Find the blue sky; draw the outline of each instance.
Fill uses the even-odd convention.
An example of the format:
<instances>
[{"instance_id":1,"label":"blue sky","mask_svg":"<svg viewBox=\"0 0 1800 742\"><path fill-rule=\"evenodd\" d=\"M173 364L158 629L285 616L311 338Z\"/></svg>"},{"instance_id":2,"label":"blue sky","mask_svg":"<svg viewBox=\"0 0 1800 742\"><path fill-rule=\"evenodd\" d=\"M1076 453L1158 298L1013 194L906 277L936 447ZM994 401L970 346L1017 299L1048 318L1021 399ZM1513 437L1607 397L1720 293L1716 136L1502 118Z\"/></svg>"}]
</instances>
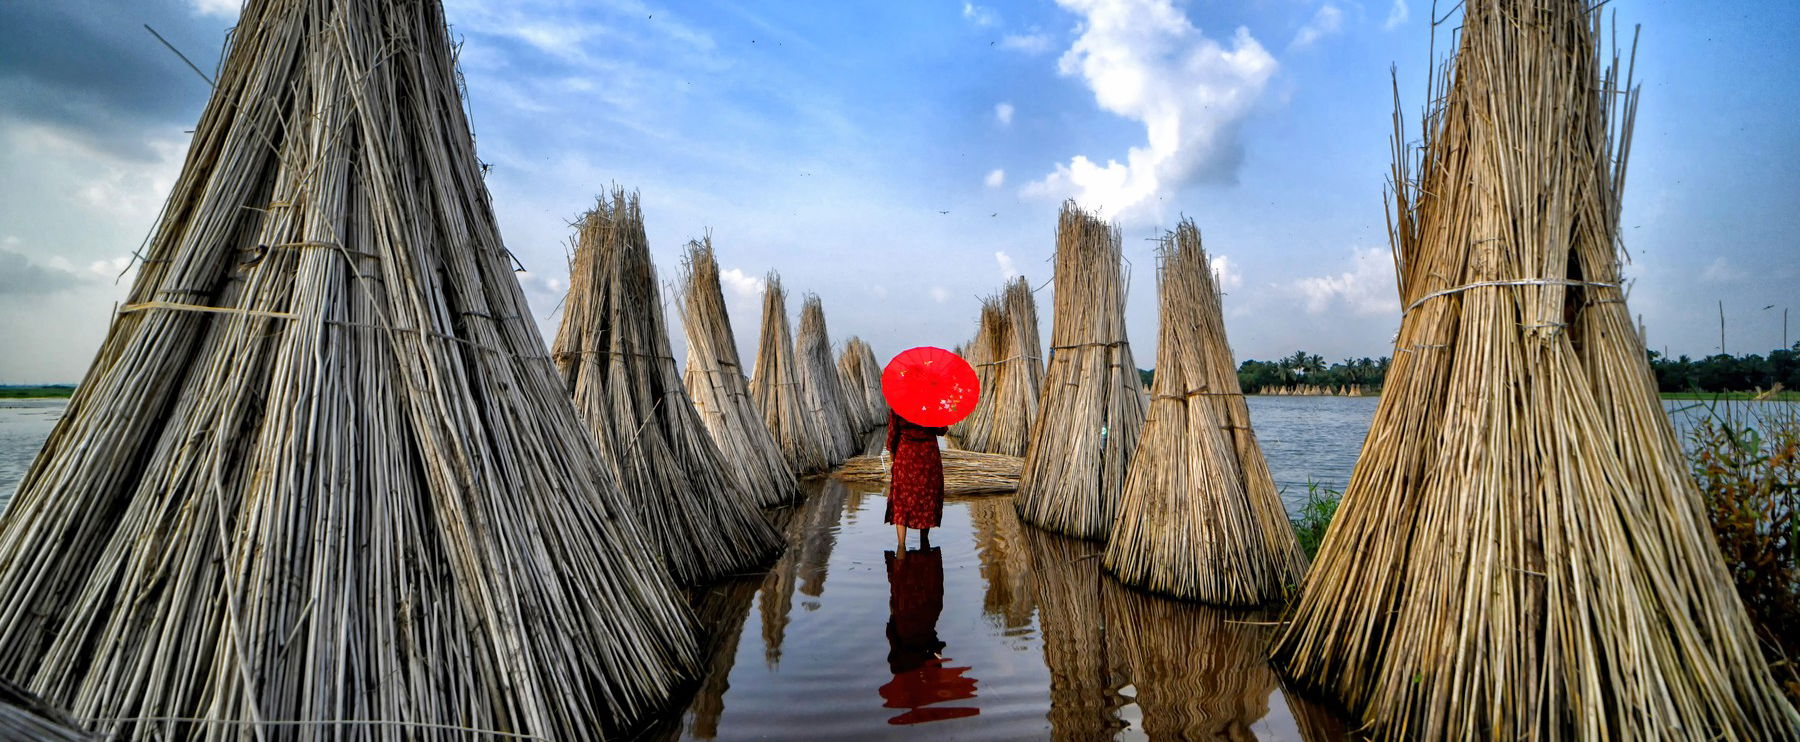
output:
<instances>
[{"instance_id":1,"label":"blue sky","mask_svg":"<svg viewBox=\"0 0 1800 742\"><path fill-rule=\"evenodd\" d=\"M818 292L837 340L861 334L884 356L917 344L956 345L972 332L979 299L1013 272L1048 282L1056 206L1069 195L1120 219L1133 275L1128 321L1142 363L1155 358L1154 236L1184 214L1196 220L1224 275L1228 329L1238 357L1271 358L1302 348L1333 358L1387 355L1398 317L1382 207L1392 113L1390 65L1395 65L1412 138L1429 58L1427 4L1389 0L1111 0L789 3L447 0L446 12L461 46L477 140L508 246L531 271L521 279L547 333L555 325L569 222L613 183L641 190L654 252L666 282L675 278L682 243L712 230L744 354L754 352L758 279L774 268L792 293ZM0 384L76 380L86 368L130 276L116 282L173 181L208 88L141 26L149 24L209 70L237 8L232 0L149 0L143 3L26 1L0 4L0 348ZM1624 213L1631 309L1644 316L1651 347L1698 356L1718 350L1717 300L1725 301L1728 350L1765 352L1781 342L1781 309L1794 303L1799 283L1800 124L1793 5L1739 3L1723 14L1708 4L1625 0L1610 3L1622 33L1645 26L1636 69L1644 88ZM1048 334L1050 287L1038 295Z\"/></svg>"}]
</instances>

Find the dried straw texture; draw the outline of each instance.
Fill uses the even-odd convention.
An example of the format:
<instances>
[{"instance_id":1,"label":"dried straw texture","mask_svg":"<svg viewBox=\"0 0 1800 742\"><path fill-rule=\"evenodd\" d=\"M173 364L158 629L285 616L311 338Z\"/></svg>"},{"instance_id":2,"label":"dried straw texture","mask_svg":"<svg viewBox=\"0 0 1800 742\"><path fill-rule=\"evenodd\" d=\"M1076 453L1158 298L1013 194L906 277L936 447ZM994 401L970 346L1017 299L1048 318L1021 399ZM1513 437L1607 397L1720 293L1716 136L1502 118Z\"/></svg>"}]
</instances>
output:
<instances>
[{"instance_id":1,"label":"dried straw texture","mask_svg":"<svg viewBox=\"0 0 1800 742\"><path fill-rule=\"evenodd\" d=\"M87 376L25 478L0 528L0 672L112 736L165 739L324 736L407 740L466 728L568 739L593 737L632 722L663 702L696 662L689 616L667 574L645 546L612 473L568 402L500 239L462 108L447 30L438 3L255 0L244 7L219 77L128 298Z\"/></svg>"},{"instance_id":2,"label":"dried straw texture","mask_svg":"<svg viewBox=\"0 0 1800 742\"><path fill-rule=\"evenodd\" d=\"M637 196L617 189L578 220L568 293L553 355L578 411L612 463L646 540L679 583L691 585L753 567L771 558L780 546L778 534L762 517L757 497L723 458L688 396L670 349L661 308L661 297Z\"/></svg>"},{"instance_id":3,"label":"dried straw texture","mask_svg":"<svg viewBox=\"0 0 1800 742\"><path fill-rule=\"evenodd\" d=\"M1123 582L1155 592L1218 605L1253 606L1280 599L1305 573L1305 559L1255 438L1224 331L1219 295L1195 224L1186 220L1162 239L1159 258L1160 322L1158 353L1150 411L1133 457L1117 519L1108 541L1104 565Z\"/></svg>"},{"instance_id":4,"label":"dried straw texture","mask_svg":"<svg viewBox=\"0 0 1800 742\"><path fill-rule=\"evenodd\" d=\"M846 344L846 351L838 354L836 363L840 388L843 395L843 405L854 440L858 440L871 429L870 414L866 396L862 391L862 376L852 368L852 356Z\"/></svg>"},{"instance_id":5,"label":"dried straw texture","mask_svg":"<svg viewBox=\"0 0 1800 742\"><path fill-rule=\"evenodd\" d=\"M829 470L833 464L820 431L801 390L792 336L785 308L786 295L778 275L770 273L766 281L759 346L753 375L749 382L751 398L778 444L791 470L800 475L817 474Z\"/></svg>"},{"instance_id":6,"label":"dried straw texture","mask_svg":"<svg viewBox=\"0 0 1800 742\"><path fill-rule=\"evenodd\" d=\"M876 366L872 350L858 337L852 336L846 340L845 347L838 360L839 371L846 398L846 407L855 410L856 421L855 432L865 434L885 424L888 412L880 391L880 368Z\"/></svg>"},{"instance_id":7,"label":"dried straw texture","mask_svg":"<svg viewBox=\"0 0 1800 742\"><path fill-rule=\"evenodd\" d=\"M726 462L733 467L760 504L768 508L793 502L800 497L799 484L768 424L752 402L723 296L717 260L709 236L687 244L683 278L683 322L689 344L685 380L689 394Z\"/></svg>"},{"instance_id":8,"label":"dried straw texture","mask_svg":"<svg viewBox=\"0 0 1800 742\"><path fill-rule=\"evenodd\" d=\"M803 301L795 353L800 393L827 455L828 466L833 466L856 454L860 441L860 431L854 429L834 359L821 301L816 295L808 295Z\"/></svg>"},{"instance_id":9,"label":"dried straw texture","mask_svg":"<svg viewBox=\"0 0 1800 742\"><path fill-rule=\"evenodd\" d=\"M1022 458L997 454L991 454L955 449L940 450L946 495L986 495L1011 493L1017 489L1023 462ZM869 483L886 482L890 475L891 456L885 463L879 455L861 455L847 460L832 476L845 481Z\"/></svg>"},{"instance_id":10,"label":"dried straw texture","mask_svg":"<svg viewBox=\"0 0 1800 742\"><path fill-rule=\"evenodd\" d=\"M950 426L947 435L956 441L959 448L981 451L976 442L986 437L984 426L989 422L983 418L991 418L993 401L989 393L996 368L994 362L1002 351L1004 318L1000 298L996 296L982 299L975 336L963 346L963 358L972 366L977 378L979 394L975 408L963 419Z\"/></svg>"},{"instance_id":11,"label":"dried straw texture","mask_svg":"<svg viewBox=\"0 0 1800 742\"><path fill-rule=\"evenodd\" d=\"M1276 659L1301 682L1345 701L1378 737L1431 739L1796 739L1800 719L1775 688L1711 535L1618 285L1617 222L1635 94L1600 57L1597 6L1578 1L1477 0L1467 3L1459 49L1413 162L1397 128L1395 249L1404 314L1392 369L1355 473L1276 650Z\"/></svg>"},{"instance_id":12,"label":"dried straw texture","mask_svg":"<svg viewBox=\"0 0 1800 742\"><path fill-rule=\"evenodd\" d=\"M1052 349L1038 419L1033 429L1016 502L1022 518L1029 523L1079 538L1102 540L1110 533L1129 463L1147 412L1144 391L1128 345L1124 321L1124 288L1119 230L1066 202L1060 214L1057 241Z\"/></svg>"},{"instance_id":13,"label":"dried straw texture","mask_svg":"<svg viewBox=\"0 0 1800 742\"><path fill-rule=\"evenodd\" d=\"M101 737L82 730L77 723L60 710L51 706L36 696L4 679L0 679L0 740L29 740L47 742L90 742Z\"/></svg>"},{"instance_id":14,"label":"dried straw texture","mask_svg":"<svg viewBox=\"0 0 1800 742\"><path fill-rule=\"evenodd\" d=\"M873 424L871 431L884 427L889 420L890 409L885 398L882 383L883 366L878 362L872 347L868 343L859 340L855 348L861 359L859 365L863 378L862 387L866 396Z\"/></svg>"},{"instance_id":15,"label":"dried straw texture","mask_svg":"<svg viewBox=\"0 0 1800 742\"><path fill-rule=\"evenodd\" d=\"M1029 285L1023 276L1007 284L997 302L998 324L990 353L991 359L982 363L987 372L982 378L982 398L974 412L966 440L961 441L962 447L972 450L1018 456L1026 455L1032 428L1037 418L1044 371L1035 300ZM986 309L984 305L984 330Z\"/></svg>"}]
</instances>

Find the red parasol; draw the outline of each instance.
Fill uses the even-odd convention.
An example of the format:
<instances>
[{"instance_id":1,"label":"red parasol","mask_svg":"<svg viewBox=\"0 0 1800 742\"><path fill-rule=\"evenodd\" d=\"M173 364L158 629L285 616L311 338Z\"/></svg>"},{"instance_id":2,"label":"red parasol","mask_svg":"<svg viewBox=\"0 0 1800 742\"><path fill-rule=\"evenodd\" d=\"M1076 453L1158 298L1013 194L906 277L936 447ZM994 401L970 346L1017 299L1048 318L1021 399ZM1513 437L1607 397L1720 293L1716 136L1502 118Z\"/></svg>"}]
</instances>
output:
<instances>
[{"instance_id":1,"label":"red parasol","mask_svg":"<svg viewBox=\"0 0 1800 742\"><path fill-rule=\"evenodd\" d=\"M923 346L907 350L897 355L884 369L881 381L883 394L892 410L910 422L927 427L949 426L968 416L974 409L980 394L979 383L975 373L967 361L949 351L937 347Z\"/></svg>"}]
</instances>

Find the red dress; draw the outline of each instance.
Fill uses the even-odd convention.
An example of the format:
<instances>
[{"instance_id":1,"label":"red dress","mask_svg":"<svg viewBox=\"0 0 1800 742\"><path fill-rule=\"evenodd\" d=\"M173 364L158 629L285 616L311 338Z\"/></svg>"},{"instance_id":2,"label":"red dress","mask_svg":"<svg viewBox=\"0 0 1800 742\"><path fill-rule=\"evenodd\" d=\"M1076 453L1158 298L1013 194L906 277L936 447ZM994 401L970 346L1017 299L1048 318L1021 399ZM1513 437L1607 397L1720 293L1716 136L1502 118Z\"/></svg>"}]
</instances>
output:
<instances>
[{"instance_id":1,"label":"red dress","mask_svg":"<svg viewBox=\"0 0 1800 742\"><path fill-rule=\"evenodd\" d=\"M911 423L898 415L890 412L886 441L886 447L892 454L891 477L885 522L917 529L938 527L941 518L944 493L942 466L937 437L946 433L946 427L928 428Z\"/></svg>"}]
</instances>

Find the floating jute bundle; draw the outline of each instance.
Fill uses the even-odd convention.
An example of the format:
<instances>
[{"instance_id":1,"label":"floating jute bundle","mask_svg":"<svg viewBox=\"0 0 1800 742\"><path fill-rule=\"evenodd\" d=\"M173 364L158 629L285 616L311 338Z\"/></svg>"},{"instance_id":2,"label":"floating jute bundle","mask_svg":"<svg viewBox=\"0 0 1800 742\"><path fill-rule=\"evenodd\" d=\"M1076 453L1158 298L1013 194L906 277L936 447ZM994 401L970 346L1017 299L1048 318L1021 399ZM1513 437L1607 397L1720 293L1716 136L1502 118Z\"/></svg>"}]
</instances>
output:
<instances>
[{"instance_id":1,"label":"floating jute bundle","mask_svg":"<svg viewBox=\"0 0 1800 742\"><path fill-rule=\"evenodd\" d=\"M1080 538L1103 539L1110 533L1129 462L1145 417L1147 399L1127 341L1124 319L1125 289L1122 273L1122 251L1118 229L1066 202L1059 217L1055 263L1055 299L1051 351L1039 414L1030 441L1016 503L1025 522Z\"/></svg>"},{"instance_id":2,"label":"floating jute bundle","mask_svg":"<svg viewBox=\"0 0 1800 742\"><path fill-rule=\"evenodd\" d=\"M1277 600L1300 581L1306 562L1253 432L1224 329L1219 294L1196 226L1184 219L1175 231L1165 234L1159 252L1160 332L1150 410L1132 460L1116 523L1107 542L1104 566L1126 583L1169 596L1221 605L1251 606Z\"/></svg>"},{"instance_id":3,"label":"floating jute bundle","mask_svg":"<svg viewBox=\"0 0 1800 742\"><path fill-rule=\"evenodd\" d=\"M749 382L751 398L778 444L791 470L800 475L818 474L829 470L834 464L814 417L809 410L800 385L794 345L785 308L786 295L778 276L771 271L765 283L759 346L754 370Z\"/></svg>"},{"instance_id":4,"label":"floating jute bundle","mask_svg":"<svg viewBox=\"0 0 1800 742\"><path fill-rule=\"evenodd\" d=\"M1637 91L1599 50L1600 4L1575 0L1471 0L1465 4L1456 56L1437 80L1420 147L1405 144L1396 116L1393 239L1403 315L1391 369L1354 475L1275 649L1275 660L1300 683L1344 702L1376 737L1398 739L1571 739L1794 740L1800 720L1774 683L1709 527L1619 285L1618 218Z\"/></svg>"},{"instance_id":5,"label":"floating jute bundle","mask_svg":"<svg viewBox=\"0 0 1800 742\"><path fill-rule=\"evenodd\" d=\"M1001 295L994 299L997 325L988 354L993 357L982 364L988 371L982 378L982 398L974 412L962 447L972 450L1018 456L1025 456L1032 427L1037 417L1044 370L1034 296L1025 278L1021 276L1007 283ZM985 331L987 309L984 303L983 327Z\"/></svg>"},{"instance_id":6,"label":"floating jute bundle","mask_svg":"<svg viewBox=\"0 0 1800 742\"><path fill-rule=\"evenodd\" d=\"M808 295L803 301L795 352L800 390L804 404L811 415L827 456L828 466L834 466L856 454L860 447L861 434L854 430L846 406L840 378L837 372L821 301L816 295Z\"/></svg>"},{"instance_id":7,"label":"floating jute bundle","mask_svg":"<svg viewBox=\"0 0 1800 742\"><path fill-rule=\"evenodd\" d=\"M728 466L733 466L762 506L777 506L793 502L800 497L799 485L767 423L752 401L721 288L719 269L710 236L689 243L684 261L682 315L688 350L684 381L695 406Z\"/></svg>"},{"instance_id":8,"label":"floating jute bundle","mask_svg":"<svg viewBox=\"0 0 1800 742\"><path fill-rule=\"evenodd\" d=\"M1023 463L1022 458L998 454L991 454L955 449L946 449L941 451L945 495L970 495L1011 493L1016 490ZM859 455L846 461L832 476L851 482L886 482L891 475L891 457L886 460L879 456Z\"/></svg>"},{"instance_id":9,"label":"floating jute bundle","mask_svg":"<svg viewBox=\"0 0 1800 742\"><path fill-rule=\"evenodd\" d=\"M439 3L253 0L244 6L206 108L127 298L79 389L26 475L0 527L0 673L113 739L322 737L388 741L453 736L585 739L621 731L664 703L696 664L690 616L665 569L646 546L613 473L566 396L499 235L461 99L453 51Z\"/></svg>"},{"instance_id":10,"label":"floating jute bundle","mask_svg":"<svg viewBox=\"0 0 1800 742\"><path fill-rule=\"evenodd\" d=\"M721 454L690 400L670 348L662 313L661 296L637 195L617 188L577 221L569 287L553 354L577 409L610 460L647 540L680 584L693 584L751 568L771 559L780 547L778 535L761 516L758 497Z\"/></svg>"}]
</instances>

